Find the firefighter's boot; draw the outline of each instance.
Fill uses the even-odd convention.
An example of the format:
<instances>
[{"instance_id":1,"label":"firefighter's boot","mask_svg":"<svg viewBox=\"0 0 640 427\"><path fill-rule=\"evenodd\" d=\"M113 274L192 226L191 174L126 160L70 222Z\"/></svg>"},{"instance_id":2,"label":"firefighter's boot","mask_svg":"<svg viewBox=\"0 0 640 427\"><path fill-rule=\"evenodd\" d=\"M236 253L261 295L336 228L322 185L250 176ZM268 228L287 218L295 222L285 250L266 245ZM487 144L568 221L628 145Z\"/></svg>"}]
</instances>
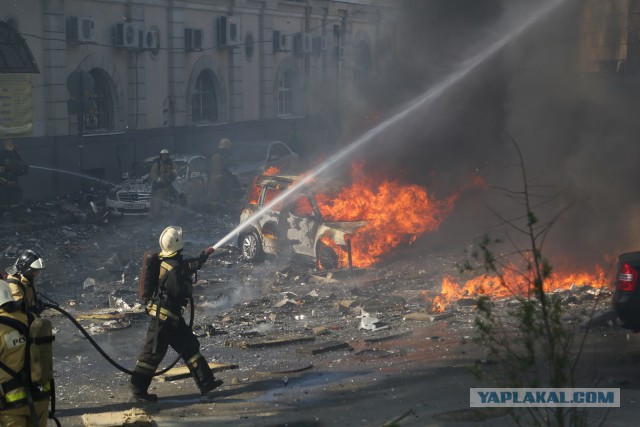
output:
<instances>
[{"instance_id":1,"label":"firefighter's boot","mask_svg":"<svg viewBox=\"0 0 640 427\"><path fill-rule=\"evenodd\" d=\"M215 379L205 358L198 353L187 362L187 365L200 391L203 396L217 388L223 384L223 380Z\"/></svg>"},{"instance_id":2,"label":"firefighter's boot","mask_svg":"<svg viewBox=\"0 0 640 427\"><path fill-rule=\"evenodd\" d=\"M133 374L130 381L131 399L134 402L138 402L142 403L149 402L155 402L158 400L158 396L155 394L151 394L147 391L152 379L152 376L142 373L137 369L136 369Z\"/></svg>"}]
</instances>

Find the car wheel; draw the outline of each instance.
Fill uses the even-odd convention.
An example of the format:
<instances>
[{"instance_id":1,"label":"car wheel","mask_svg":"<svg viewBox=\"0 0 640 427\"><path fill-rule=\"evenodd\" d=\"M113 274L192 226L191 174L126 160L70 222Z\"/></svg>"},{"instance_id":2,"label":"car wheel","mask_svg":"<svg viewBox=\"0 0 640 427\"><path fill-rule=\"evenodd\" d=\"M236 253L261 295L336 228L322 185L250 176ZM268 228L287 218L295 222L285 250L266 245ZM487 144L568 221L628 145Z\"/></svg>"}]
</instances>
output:
<instances>
[{"instance_id":1,"label":"car wheel","mask_svg":"<svg viewBox=\"0 0 640 427\"><path fill-rule=\"evenodd\" d=\"M336 252L331 248L321 243L318 246L316 253L317 255L316 261L316 265L319 270L328 270L337 269L339 266L339 258Z\"/></svg>"},{"instance_id":2,"label":"car wheel","mask_svg":"<svg viewBox=\"0 0 640 427\"><path fill-rule=\"evenodd\" d=\"M265 255L262 245L261 241L257 233L255 231L244 234L241 238L240 241L240 246L243 259L250 262L258 262L263 260Z\"/></svg>"}]
</instances>

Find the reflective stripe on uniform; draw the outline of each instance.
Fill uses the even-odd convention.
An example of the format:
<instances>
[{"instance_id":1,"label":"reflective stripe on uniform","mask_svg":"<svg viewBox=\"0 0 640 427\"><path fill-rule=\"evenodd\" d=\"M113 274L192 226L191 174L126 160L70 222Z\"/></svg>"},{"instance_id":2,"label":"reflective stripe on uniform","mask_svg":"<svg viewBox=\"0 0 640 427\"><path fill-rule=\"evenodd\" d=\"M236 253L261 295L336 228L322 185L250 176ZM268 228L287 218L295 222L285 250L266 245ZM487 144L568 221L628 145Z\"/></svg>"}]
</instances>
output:
<instances>
[{"instance_id":1,"label":"reflective stripe on uniform","mask_svg":"<svg viewBox=\"0 0 640 427\"><path fill-rule=\"evenodd\" d=\"M203 356L199 353L196 353L194 356L189 359L186 363L188 365L195 365L195 363L198 359L202 357Z\"/></svg>"},{"instance_id":2,"label":"reflective stripe on uniform","mask_svg":"<svg viewBox=\"0 0 640 427\"><path fill-rule=\"evenodd\" d=\"M166 309L162 307L161 306L159 316L160 320L165 320L169 319L173 320L178 321L180 320L180 316L177 315ZM149 315L154 316L156 315L157 306L156 304L152 304L148 306L147 305L148 313Z\"/></svg>"},{"instance_id":3,"label":"reflective stripe on uniform","mask_svg":"<svg viewBox=\"0 0 640 427\"><path fill-rule=\"evenodd\" d=\"M141 361L136 361L136 367L141 369L147 371L154 373L156 369L156 367Z\"/></svg>"},{"instance_id":4,"label":"reflective stripe on uniform","mask_svg":"<svg viewBox=\"0 0 640 427\"><path fill-rule=\"evenodd\" d=\"M161 267L168 271L171 271L173 268L170 264L165 261L162 261L161 263Z\"/></svg>"},{"instance_id":5,"label":"reflective stripe on uniform","mask_svg":"<svg viewBox=\"0 0 640 427\"><path fill-rule=\"evenodd\" d=\"M15 391L9 392L5 394L4 398L7 403L14 403L20 400L25 399L27 398L27 394L25 390L24 389L20 389Z\"/></svg>"}]
</instances>

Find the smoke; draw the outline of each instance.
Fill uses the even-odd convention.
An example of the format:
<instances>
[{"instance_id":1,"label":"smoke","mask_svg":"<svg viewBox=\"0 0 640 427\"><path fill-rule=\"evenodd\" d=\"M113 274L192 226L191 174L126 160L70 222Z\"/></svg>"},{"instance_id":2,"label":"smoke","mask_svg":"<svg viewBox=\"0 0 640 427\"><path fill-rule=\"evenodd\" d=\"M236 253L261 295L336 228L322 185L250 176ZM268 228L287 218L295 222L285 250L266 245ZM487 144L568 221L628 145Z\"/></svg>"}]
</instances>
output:
<instances>
[{"instance_id":1,"label":"smoke","mask_svg":"<svg viewBox=\"0 0 640 427\"><path fill-rule=\"evenodd\" d=\"M634 189L640 178L636 160L640 147L636 142L640 123L634 116L636 112L632 78L616 75L601 79L587 75L580 67L579 52L584 1L565 0L559 7L515 40L427 111L402 125L367 152L370 168L394 175L401 169L408 180L422 184L444 196L462 188L474 174L481 174L489 186L521 191L523 184L517 152L509 137L514 139L522 152L535 213L542 222L555 221L552 230L545 242L546 256L561 256L584 266L625 250L640 249L640 221L635 219L640 208ZM394 53L378 71L378 79L370 82L365 95L351 108L360 113L363 103L387 116L405 102L426 90L454 70L482 46L520 24L525 16L542 3L518 0L402 0L398 26L387 30L394 34ZM503 222L488 211L489 206L508 219L521 217L526 212L506 191L471 192L461 199L456 211L443 227L439 240L458 245L478 234L497 231L494 226Z\"/></svg>"}]
</instances>

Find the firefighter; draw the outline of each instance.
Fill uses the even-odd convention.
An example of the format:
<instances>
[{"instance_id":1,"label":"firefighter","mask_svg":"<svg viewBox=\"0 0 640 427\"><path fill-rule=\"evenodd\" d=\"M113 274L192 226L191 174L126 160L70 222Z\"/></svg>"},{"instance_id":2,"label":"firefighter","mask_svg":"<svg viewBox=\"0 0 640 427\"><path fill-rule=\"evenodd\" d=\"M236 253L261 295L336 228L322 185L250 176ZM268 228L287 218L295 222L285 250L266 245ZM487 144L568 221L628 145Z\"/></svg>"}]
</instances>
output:
<instances>
[{"instance_id":1,"label":"firefighter","mask_svg":"<svg viewBox=\"0 0 640 427\"><path fill-rule=\"evenodd\" d=\"M38 253L28 248L20 254L14 265L5 270L8 274L6 280L9 284L14 298L20 310L25 313L29 311L39 315L43 310L42 305L37 297L35 285L35 279L45 267L43 260Z\"/></svg>"},{"instance_id":2,"label":"firefighter","mask_svg":"<svg viewBox=\"0 0 640 427\"><path fill-rule=\"evenodd\" d=\"M229 177L231 174L229 170L229 162L231 142L228 138L222 138L219 142L217 150L212 155L210 159L210 165L208 187L209 198L211 207L213 211L217 210L229 196L231 188L228 188L231 184Z\"/></svg>"},{"instance_id":3,"label":"firefighter","mask_svg":"<svg viewBox=\"0 0 640 427\"><path fill-rule=\"evenodd\" d=\"M17 184L17 178L28 173L28 167L23 161L20 155L16 149L14 141L10 139L3 140L2 150L0 150L0 206L10 212L14 212L19 205L22 199L22 190Z\"/></svg>"},{"instance_id":4,"label":"firefighter","mask_svg":"<svg viewBox=\"0 0 640 427\"><path fill-rule=\"evenodd\" d=\"M202 395L204 395L220 386L223 382L214 378L206 360L199 352L200 344L197 338L189 328L182 315L192 292L192 276L204 263L213 252L212 248L202 252L198 258L191 260L184 259L182 253L184 244L182 229L174 226L169 226L160 234L159 243L161 250L159 257L161 263L156 295L147 303L147 311L151 318L145 342L137 360L130 384L133 402L150 402L157 401L157 394L148 394L148 388L155 372L170 346L179 354L189 369Z\"/></svg>"},{"instance_id":5,"label":"firefighter","mask_svg":"<svg viewBox=\"0 0 640 427\"><path fill-rule=\"evenodd\" d=\"M32 383L28 372L34 368L27 365L27 332L29 325L29 317L23 312L17 309L17 305L13 298L11 290L6 282L0 280L0 382L1 386L0 401L0 425L8 427L46 427L47 423L50 394L46 387L41 387Z\"/></svg>"},{"instance_id":6,"label":"firefighter","mask_svg":"<svg viewBox=\"0 0 640 427\"><path fill-rule=\"evenodd\" d=\"M152 184L150 213L154 216L158 215L163 207L172 206L177 202L177 195L172 183L176 179L178 174L177 169L174 163L170 158L168 149L161 149L159 158L153 163L149 176Z\"/></svg>"}]
</instances>

